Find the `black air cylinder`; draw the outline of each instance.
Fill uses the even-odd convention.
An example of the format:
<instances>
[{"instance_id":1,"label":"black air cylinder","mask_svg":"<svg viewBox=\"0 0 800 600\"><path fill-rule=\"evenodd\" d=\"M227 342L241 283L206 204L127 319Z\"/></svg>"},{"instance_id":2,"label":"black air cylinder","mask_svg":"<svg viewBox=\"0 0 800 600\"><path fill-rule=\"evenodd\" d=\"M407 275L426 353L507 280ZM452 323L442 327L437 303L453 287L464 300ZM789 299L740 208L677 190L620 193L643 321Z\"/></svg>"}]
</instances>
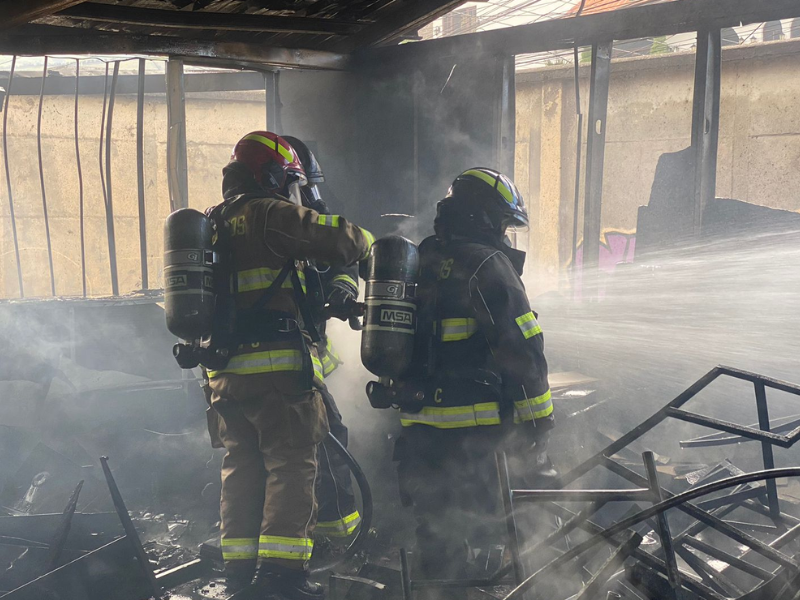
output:
<instances>
[{"instance_id":1,"label":"black air cylinder","mask_svg":"<svg viewBox=\"0 0 800 600\"><path fill-rule=\"evenodd\" d=\"M214 231L212 221L202 213L193 209L186 208L175 211L165 221L164 264L165 311L167 327L171 333L184 340L197 340L210 334L213 326L215 305L212 240Z\"/></svg>"},{"instance_id":2,"label":"black air cylinder","mask_svg":"<svg viewBox=\"0 0 800 600\"><path fill-rule=\"evenodd\" d=\"M399 236L388 236L375 241L368 260L365 297L366 309L361 347L361 361L369 371L380 377L398 378L410 367L413 356L416 321L415 291L419 265L418 249L412 241Z\"/></svg>"}]
</instances>

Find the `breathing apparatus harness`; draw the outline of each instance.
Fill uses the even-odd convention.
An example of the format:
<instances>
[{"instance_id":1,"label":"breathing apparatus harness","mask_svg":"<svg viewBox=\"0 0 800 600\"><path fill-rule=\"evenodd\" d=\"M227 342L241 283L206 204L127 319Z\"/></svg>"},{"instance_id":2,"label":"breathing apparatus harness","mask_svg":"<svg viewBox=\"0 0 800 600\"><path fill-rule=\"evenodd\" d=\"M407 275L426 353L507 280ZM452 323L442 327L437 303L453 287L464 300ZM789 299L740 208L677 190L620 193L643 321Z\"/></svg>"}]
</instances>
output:
<instances>
[{"instance_id":1,"label":"breathing apparatus harness","mask_svg":"<svg viewBox=\"0 0 800 600\"><path fill-rule=\"evenodd\" d=\"M206 211L206 216L213 224L214 277L215 303L212 331L209 336L186 343L175 344L173 354L181 368L190 369L200 364L212 370L224 369L237 348L244 344L260 342L295 341L301 344L304 363L304 372L313 377L313 368L304 330L314 344L320 340L307 296L302 287L295 260L287 261L275 279L250 308L237 310L235 299L238 289L238 278L233 268L234 256L230 226L226 217L234 206L238 207L251 200L263 197L263 193L245 193L228 198L222 203ZM300 313L302 324L290 313L264 309L282 288L288 277L291 282L295 300Z\"/></svg>"}]
</instances>

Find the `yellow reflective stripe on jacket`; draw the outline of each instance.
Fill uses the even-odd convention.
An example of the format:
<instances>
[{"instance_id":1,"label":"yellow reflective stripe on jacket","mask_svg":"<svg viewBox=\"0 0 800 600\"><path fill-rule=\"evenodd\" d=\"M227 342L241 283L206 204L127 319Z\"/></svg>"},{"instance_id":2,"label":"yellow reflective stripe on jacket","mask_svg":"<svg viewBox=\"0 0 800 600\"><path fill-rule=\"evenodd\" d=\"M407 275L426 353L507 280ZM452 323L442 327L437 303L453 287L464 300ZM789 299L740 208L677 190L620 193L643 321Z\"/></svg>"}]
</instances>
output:
<instances>
[{"instance_id":1,"label":"yellow reflective stripe on jacket","mask_svg":"<svg viewBox=\"0 0 800 600\"><path fill-rule=\"evenodd\" d=\"M319 214L317 224L337 228L339 227L339 221L340 217L337 215L333 215Z\"/></svg>"},{"instance_id":2,"label":"yellow reflective stripe on jacket","mask_svg":"<svg viewBox=\"0 0 800 600\"><path fill-rule=\"evenodd\" d=\"M223 369L216 371L208 370L209 379L224 373L245 375L250 374L290 371L303 371L303 358L300 350L273 350L269 351L240 354L231 358L227 366Z\"/></svg>"},{"instance_id":3,"label":"yellow reflective stripe on jacket","mask_svg":"<svg viewBox=\"0 0 800 600\"><path fill-rule=\"evenodd\" d=\"M314 377L321 382L324 378L324 371L321 360L312 354L311 357L314 373Z\"/></svg>"},{"instance_id":4,"label":"yellow reflective stripe on jacket","mask_svg":"<svg viewBox=\"0 0 800 600\"><path fill-rule=\"evenodd\" d=\"M500 179L478 170L468 170L463 173L463 175L470 175L478 178L489 184L499 192L509 204L514 205L514 198L512 193L504 183Z\"/></svg>"},{"instance_id":5,"label":"yellow reflective stripe on jacket","mask_svg":"<svg viewBox=\"0 0 800 600\"><path fill-rule=\"evenodd\" d=\"M263 267L236 272L237 274L238 292L245 292L266 289L270 287L282 270ZM292 289L291 272L281 285L281 289ZM304 292L306 290L305 275L302 271L298 271L298 275Z\"/></svg>"},{"instance_id":6,"label":"yellow reflective stripe on jacket","mask_svg":"<svg viewBox=\"0 0 800 600\"><path fill-rule=\"evenodd\" d=\"M346 537L352 534L361 522L361 516L357 510L341 519L330 521L319 521L316 526L316 531L330 537Z\"/></svg>"},{"instance_id":7,"label":"yellow reflective stripe on jacket","mask_svg":"<svg viewBox=\"0 0 800 600\"><path fill-rule=\"evenodd\" d=\"M425 407L418 413L401 413L401 425L405 427L418 424L430 426L441 429L449 429L489 425L500 425L499 403L494 402L455 407Z\"/></svg>"},{"instance_id":8,"label":"yellow reflective stripe on jacket","mask_svg":"<svg viewBox=\"0 0 800 600\"><path fill-rule=\"evenodd\" d=\"M334 348L331 339L327 337L325 348L321 349L320 354L323 370L323 375L326 377L330 375L342 362L338 354Z\"/></svg>"},{"instance_id":9,"label":"yellow reflective stripe on jacket","mask_svg":"<svg viewBox=\"0 0 800 600\"><path fill-rule=\"evenodd\" d=\"M334 277L331 281L332 283L337 282L343 282L354 287L357 290L359 286L356 280L345 274L341 274Z\"/></svg>"},{"instance_id":10,"label":"yellow reflective stripe on jacket","mask_svg":"<svg viewBox=\"0 0 800 600\"><path fill-rule=\"evenodd\" d=\"M313 540L309 538L296 538L277 536L266 536L262 535L259 539L259 545L258 556L262 558L278 558L291 560L306 561L310 559L313 548Z\"/></svg>"},{"instance_id":11,"label":"yellow reflective stripe on jacket","mask_svg":"<svg viewBox=\"0 0 800 600\"><path fill-rule=\"evenodd\" d=\"M248 140L257 141L265 145L270 149L278 151L284 159L290 162L294 162L295 158L291 151L287 148L280 144L276 144L273 140L257 134L249 134L242 139Z\"/></svg>"},{"instance_id":12,"label":"yellow reflective stripe on jacket","mask_svg":"<svg viewBox=\"0 0 800 600\"><path fill-rule=\"evenodd\" d=\"M375 242L375 239L372 233L363 228L359 228L361 232L364 236L367 242L367 249L365 253L362 258L362 260L367 258L369 256L369 252L372 246Z\"/></svg>"},{"instance_id":13,"label":"yellow reflective stripe on jacket","mask_svg":"<svg viewBox=\"0 0 800 600\"><path fill-rule=\"evenodd\" d=\"M545 393L539 396L514 402L514 422L517 423L532 421L536 418L543 418L549 416L553 411L553 405L551 395L549 388Z\"/></svg>"},{"instance_id":14,"label":"yellow reflective stripe on jacket","mask_svg":"<svg viewBox=\"0 0 800 600\"><path fill-rule=\"evenodd\" d=\"M258 538L223 538L221 541L221 547L223 559L227 561L234 560L256 560L258 553Z\"/></svg>"},{"instance_id":15,"label":"yellow reflective stripe on jacket","mask_svg":"<svg viewBox=\"0 0 800 600\"><path fill-rule=\"evenodd\" d=\"M470 318L453 318L441 320L441 340L445 342L458 341L469 339L477 330L478 326L477 320Z\"/></svg>"},{"instance_id":16,"label":"yellow reflective stripe on jacket","mask_svg":"<svg viewBox=\"0 0 800 600\"><path fill-rule=\"evenodd\" d=\"M542 333L542 330L537 321L533 312L529 312L515 319L515 320L525 338L528 339Z\"/></svg>"}]
</instances>

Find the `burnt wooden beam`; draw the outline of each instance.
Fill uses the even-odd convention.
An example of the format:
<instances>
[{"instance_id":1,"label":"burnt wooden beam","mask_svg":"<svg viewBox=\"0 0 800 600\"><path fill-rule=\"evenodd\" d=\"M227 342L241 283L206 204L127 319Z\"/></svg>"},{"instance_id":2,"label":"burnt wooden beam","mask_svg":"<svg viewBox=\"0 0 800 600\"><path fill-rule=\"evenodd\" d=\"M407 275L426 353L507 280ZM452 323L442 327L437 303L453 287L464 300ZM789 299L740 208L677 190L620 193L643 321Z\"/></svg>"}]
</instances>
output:
<instances>
[{"instance_id":1,"label":"burnt wooden beam","mask_svg":"<svg viewBox=\"0 0 800 600\"><path fill-rule=\"evenodd\" d=\"M476 54L512 55L570 48L575 44L586 45L612 40L620 40L669 35L713 27L717 28L738 26L745 24L800 17L800 3L796 0L772 0L760 2L749 0L682 0L635 7L578 17L556 19L529 24L377 49L365 54L366 58L384 59L395 58L418 60L427 56L462 56Z\"/></svg>"},{"instance_id":2,"label":"burnt wooden beam","mask_svg":"<svg viewBox=\"0 0 800 600\"><path fill-rule=\"evenodd\" d=\"M0 30L7 30L15 27L69 8L81 3L85 0L5 0L0 3Z\"/></svg>"},{"instance_id":3,"label":"burnt wooden beam","mask_svg":"<svg viewBox=\"0 0 800 600\"><path fill-rule=\"evenodd\" d=\"M324 18L222 13L141 8L126 6L86 2L61 11L54 16L78 20L123 25L145 26L149 28L160 28L184 30L201 30L288 33L338 35L348 35L360 31L363 25L358 22Z\"/></svg>"},{"instance_id":4,"label":"burnt wooden beam","mask_svg":"<svg viewBox=\"0 0 800 600\"><path fill-rule=\"evenodd\" d=\"M284 48L265 46L254 43L226 42L206 40L195 40L175 37L117 34L87 34L82 36L60 35L35 37L11 35L0 35L0 53L13 54L24 56L39 56L51 54L86 55L137 54L191 58L193 64L220 65L249 69L286 68L328 70L344 70L348 64L349 57L332 52L295 48Z\"/></svg>"},{"instance_id":5,"label":"burnt wooden beam","mask_svg":"<svg viewBox=\"0 0 800 600\"><path fill-rule=\"evenodd\" d=\"M351 51L359 47L375 46L386 43L409 32L418 30L431 21L444 15L463 4L467 0L395 0L389 5L374 14L375 23L337 46L340 51Z\"/></svg>"}]
</instances>

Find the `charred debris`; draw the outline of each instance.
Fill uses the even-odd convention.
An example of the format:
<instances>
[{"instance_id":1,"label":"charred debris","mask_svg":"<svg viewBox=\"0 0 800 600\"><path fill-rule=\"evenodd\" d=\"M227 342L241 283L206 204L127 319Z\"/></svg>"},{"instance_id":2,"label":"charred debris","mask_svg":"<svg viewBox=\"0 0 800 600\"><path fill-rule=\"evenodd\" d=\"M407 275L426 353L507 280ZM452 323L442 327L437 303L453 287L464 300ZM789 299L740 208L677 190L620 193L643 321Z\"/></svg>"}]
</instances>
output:
<instances>
[{"instance_id":1,"label":"charred debris","mask_svg":"<svg viewBox=\"0 0 800 600\"><path fill-rule=\"evenodd\" d=\"M418 598L437 588L465 598L630 599L797 598L800 590L797 537L800 532L800 467L775 468L776 456L800 439L800 415L771 418L769 399L774 393L793 398L800 395L798 385L731 368L716 367L627 433L614 431L612 422L599 418L606 394L596 380L573 373L554 373L552 386L558 397L563 426L560 445L590 430L585 444L600 447L588 460L559 465L563 474L532 489L520 489L503 456L497 456L499 486L504 502L507 540L475 563L469 580L422 580L415 577L413 554L405 550L403 537L381 521L358 535L357 549L322 542L312 564L333 599ZM163 410L159 417L172 431L155 433L144 422L109 441L56 433L38 436L19 427L5 426L0 551L0 593L8 599L66 599L228 598L221 576L221 557L216 540L217 453L197 451L207 441L200 425L179 411L163 421ZM732 382L748 385L757 418L741 423L692 411L692 402L708 388ZM153 389L171 389L182 402L199 390L197 382L176 379L104 389L108 402L115 405L115 393L144 400ZM198 493L198 503L175 502L163 473L191 471L191 488ZM650 450L678 439L683 452L671 456ZM713 429L714 433L681 439L687 424ZM89 453L99 447L116 449L115 457L92 460ZM661 427L656 445L644 445L645 436ZM166 506L186 508L184 516L166 513ZM142 463L159 476L143 477ZM392 485L389 475L376 485ZM168 448L153 442L167 438ZM41 432L50 428L44 417Z\"/></svg>"}]
</instances>

